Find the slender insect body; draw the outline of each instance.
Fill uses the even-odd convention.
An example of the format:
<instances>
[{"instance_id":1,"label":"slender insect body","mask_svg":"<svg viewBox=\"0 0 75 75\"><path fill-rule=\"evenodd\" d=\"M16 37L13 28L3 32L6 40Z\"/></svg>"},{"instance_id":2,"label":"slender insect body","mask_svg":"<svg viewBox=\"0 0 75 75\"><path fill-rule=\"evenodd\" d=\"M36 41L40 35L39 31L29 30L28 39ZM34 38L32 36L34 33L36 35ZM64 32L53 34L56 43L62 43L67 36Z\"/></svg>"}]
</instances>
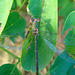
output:
<instances>
[{"instance_id":1,"label":"slender insect body","mask_svg":"<svg viewBox=\"0 0 75 75\"><path fill-rule=\"evenodd\" d=\"M38 63L38 53L37 44L37 40L38 30L38 26L37 22L39 22L39 20L38 19L34 19L34 21L32 18L33 24L33 33L35 36L35 52L36 64L36 75L38 75L38 68L39 70Z\"/></svg>"},{"instance_id":2,"label":"slender insect body","mask_svg":"<svg viewBox=\"0 0 75 75\"><path fill-rule=\"evenodd\" d=\"M32 26L29 29L26 35L25 38L27 38L28 35L30 33L34 34L35 37L35 59L37 60L35 62L36 62L36 75L38 75L39 72L38 71L39 68L38 68L38 49L37 49L37 35L38 35L38 27L39 27L38 24L40 21L39 19L30 19L31 24L32 23ZM30 29L33 28L33 31L31 32ZM27 50L29 49L30 47ZM33 32L33 33L32 33Z\"/></svg>"},{"instance_id":3,"label":"slender insect body","mask_svg":"<svg viewBox=\"0 0 75 75\"><path fill-rule=\"evenodd\" d=\"M35 54L36 62L36 75L38 75L38 54L37 43L37 35L35 35L35 52L36 56Z\"/></svg>"}]
</instances>

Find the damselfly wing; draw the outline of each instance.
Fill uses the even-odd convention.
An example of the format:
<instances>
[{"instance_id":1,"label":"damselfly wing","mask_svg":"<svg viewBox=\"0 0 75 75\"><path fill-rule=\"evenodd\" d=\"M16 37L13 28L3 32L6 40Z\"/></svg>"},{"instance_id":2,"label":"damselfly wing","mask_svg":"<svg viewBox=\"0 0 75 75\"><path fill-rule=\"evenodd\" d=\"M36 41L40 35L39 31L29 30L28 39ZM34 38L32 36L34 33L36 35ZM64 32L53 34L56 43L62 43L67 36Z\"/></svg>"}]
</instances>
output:
<instances>
[{"instance_id":1,"label":"damselfly wing","mask_svg":"<svg viewBox=\"0 0 75 75\"><path fill-rule=\"evenodd\" d=\"M44 39L44 42L49 46L49 48L56 53L56 54L59 55L61 58L69 62L71 62L71 63L75 63L74 59L66 51L64 52L64 47L62 45L60 45L60 40L58 39L56 40L57 33L55 33L51 31L50 33L50 30L48 28L49 27L48 19L47 20L44 20L46 22L47 21L48 24L46 24L44 25L44 23L41 23L42 24L41 27L43 29L43 24L45 29L44 30L39 29L39 33L38 34L37 37L41 41L39 38L40 37ZM4 41L4 44L1 44L0 46L1 46L7 49L9 48L9 49L15 49L16 51L17 49L20 51L20 50L22 50L22 46L21 43L23 43L21 41L23 41L23 39L21 37L17 37L17 36L19 36L23 34L23 37L25 37L24 33L25 34L25 31L20 33L13 33L13 34L5 35L5 34L0 35L0 38L3 38L2 41ZM75 44L71 43L69 40L71 39L74 39L75 35L68 35L68 37L67 38L69 38L69 40L68 39L65 40L68 41L69 43L66 43L64 41L62 41L62 44L65 44L65 45L72 45L72 46L74 45L75 46ZM35 4L35 5L33 5L33 7L32 6L30 10L32 10L33 9L33 7L36 7L37 4L39 4L41 2L41 0L38 1L38 3ZM55 49L55 45L57 40L57 46L61 48L61 50L56 47L56 50L54 50ZM12 43L11 41L13 41L13 38L16 38L15 40L16 44ZM9 41L11 42L11 45L8 44ZM29 30L26 36L26 38L29 33ZM18 52L17 56L21 52ZM7 37L9 37L10 39L8 40L8 38ZM5 29L8 30L9 28ZM64 38L61 39L64 40ZM19 43L20 45L17 44ZM4 41L4 39L6 40ZM5 42L7 43L5 44ZM39 53L39 55L41 54ZM15 21L18 22L18 21ZM39 47L39 46L36 46ZM10 27L10 28L12 28ZM34 36L32 35L32 36ZM12 44L14 44L12 45ZM33 53L32 54L33 55ZM63 53L61 54L61 53ZM69 55L67 56L67 55ZM15 23L14 23L15 24ZM58 34L59 35L59 34ZM17 38L16 37L17 37ZM12 38L12 39L11 38ZM10 40L11 39L11 40ZM7 42L6 41L7 41ZM37 41L38 42L38 41ZM28 50L29 51L29 50ZM63 56L64 55L64 56ZM35 58L35 57L34 58ZM35 61L34 62L35 62ZM32 64L33 64L33 63Z\"/></svg>"}]
</instances>

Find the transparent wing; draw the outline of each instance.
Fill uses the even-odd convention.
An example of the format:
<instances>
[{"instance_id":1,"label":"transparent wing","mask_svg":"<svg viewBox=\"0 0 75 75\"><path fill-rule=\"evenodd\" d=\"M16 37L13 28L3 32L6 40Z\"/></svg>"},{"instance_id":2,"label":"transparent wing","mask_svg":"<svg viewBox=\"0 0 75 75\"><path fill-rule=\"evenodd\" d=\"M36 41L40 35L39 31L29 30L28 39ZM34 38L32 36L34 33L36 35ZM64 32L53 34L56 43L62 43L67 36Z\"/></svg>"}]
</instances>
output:
<instances>
[{"instance_id":1,"label":"transparent wing","mask_svg":"<svg viewBox=\"0 0 75 75\"><path fill-rule=\"evenodd\" d=\"M5 48L9 50L15 54L15 55L21 56L21 50L22 50L22 42L23 42L23 38L19 36L25 33L25 32L21 32L21 33L13 33L13 34L5 35L5 34L0 35L0 38L5 38L5 42L4 39L1 39L1 41L0 41L1 44L0 44L0 46L4 47ZM42 33L38 35L45 39L44 40L48 45L51 49L53 51L63 59L69 62L68 62L75 63L74 59L70 57L69 54L66 51L64 52L64 47L60 45L60 43L64 44L63 40L61 43L60 40L57 40L58 43L57 46L60 47L61 49L56 48L56 50L54 51L55 48L54 44L55 44L56 38L55 38L57 36L57 33L49 32L48 31L40 31ZM36 5L40 3L40 0L37 3L35 3L35 5L33 5L33 7L32 6L30 10L32 10L33 9L33 7L36 7ZM15 40L16 42L14 43L9 38L15 38ZM72 36L70 35L68 36L68 38L75 39L72 37L75 36L75 35ZM68 45L73 45L72 43L68 43ZM1 41L4 41L4 44L1 43ZM66 39L68 42L69 40ZM61 39L64 40L64 38ZM17 23L18 21L16 21ZM25 36L25 35L22 35ZM10 37L8 38L8 37ZM7 30L7 29L6 29ZM18 36L18 37L17 36ZM17 37L17 38L16 38ZM65 43L66 44L66 43Z\"/></svg>"},{"instance_id":2,"label":"transparent wing","mask_svg":"<svg viewBox=\"0 0 75 75\"><path fill-rule=\"evenodd\" d=\"M53 41L47 38L48 37L44 37L40 35L38 36L41 36L43 38L46 43L50 48L52 51L53 51L63 59L69 62L74 63L75 63L75 60L70 56L73 54L69 54L67 51L67 49L66 51L64 46L63 48L63 45L58 42L57 43L57 44ZM56 50L55 47L55 43L56 45Z\"/></svg>"},{"instance_id":3,"label":"transparent wing","mask_svg":"<svg viewBox=\"0 0 75 75\"><path fill-rule=\"evenodd\" d=\"M59 38L60 37L60 39L56 41L63 44L64 43L65 45L69 45L69 46L75 46L75 44L74 44L75 42L71 41L75 39L75 35L69 35L67 36L67 34L61 35L59 33L48 32L48 31L40 31L42 33L38 35L42 35L42 37L46 37L52 39L52 40L56 40L56 35ZM62 40L62 42L60 42ZM65 36L65 37L64 36ZM67 37L66 36L67 36Z\"/></svg>"},{"instance_id":4,"label":"transparent wing","mask_svg":"<svg viewBox=\"0 0 75 75\"><path fill-rule=\"evenodd\" d=\"M51 34L56 35L61 33L57 33L45 31L39 31L42 32L43 35L44 33L47 34ZM75 36L75 35L69 35L67 36L71 38L74 36ZM66 36L68 34L63 34Z\"/></svg>"},{"instance_id":5,"label":"transparent wing","mask_svg":"<svg viewBox=\"0 0 75 75\"><path fill-rule=\"evenodd\" d=\"M57 33L50 33L46 31L45 32L41 31L41 34L38 35L46 38L48 38L46 39L50 38L50 40L56 41L56 39L55 37L57 36ZM16 38L16 37L24 34L25 32L21 33L20 33L8 35L0 35L0 38L4 38L7 37L12 38ZM57 40L58 43L61 43L67 45L65 44L67 43L63 42L64 38L62 37L61 39ZM70 45L74 46L73 45L75 44L71 43L73 41L70 41L66 39L66 41L70 42L67 44ZM69 35L68 38L73 39L74 39L74 36L70 37ZM21 39L17 39L19 40ZM25 35L24 36L25 38ZM62 40L62 43L61 41ZM22 41L20 41L20 42L21 42Z\"/></svg>"},{"instance_id":6,"label":"transparent wing","mask_svg":"<svg viewBox=\"0 0 75 75\"><path fill-rule=\"evenodd\" d=\"M57 45L56 50L54 45L55 45L55 42L45 37L42 36L42 35L38 35L42 37L46 43L50 48L53 51L63 59L67 61L72 63L75 63L74 59L73 58L69 56L69 54L67 53L67 51L64 51L64 47L62 45L60 45L60 43L57 43ZM12 52L17 55L20 56L21 53L21 50L22 50L22 43L23 43L23 38L19 36L19 37L15 38L16 41L16 43L13 43L9 38L6 37L5 40L4 44L0 44L1 47L4 47L6 49L10 50ZM61 49L59 49L57 47L61 48ZM54 49L55 49L55 50ZM16 53L15 53L16 52Z\"/></svg>"},{"instance_id":7,"label":"transparent wing","mask_svg":"<svg viewBox=\"0 0 75 75\"><path fill-rule=\"evenodd\" d=\"M3 32L1 36L0 34L0 46L1 46L12 51L14 50L17 51L21 51L22 47L22 42L24 38L20 37L21 36L25 37L25 31L19 33L17 33L19 32L11 34L10 32L6 34L4 33ZM36 5L37 5L43 0L39 0L36 4L36 1L34 5L32 6L34 7L31 7L29 11L34 9L32 8L37 6ZM6 31L7 30L13 26L13 23L12 25L4 30L5 33ZM17 21L19 24L19 20L16 20L14 24L16 24ZM20 53L22 52L17 52L19 53ZM17 53L15 54L18 55ZM29 21L29 23L30 23L30 22ZM21 23L20 22L20 24L21 24ZM13 42L12 43L12 41L13 41Z\"/></svg>"}]
</instances>

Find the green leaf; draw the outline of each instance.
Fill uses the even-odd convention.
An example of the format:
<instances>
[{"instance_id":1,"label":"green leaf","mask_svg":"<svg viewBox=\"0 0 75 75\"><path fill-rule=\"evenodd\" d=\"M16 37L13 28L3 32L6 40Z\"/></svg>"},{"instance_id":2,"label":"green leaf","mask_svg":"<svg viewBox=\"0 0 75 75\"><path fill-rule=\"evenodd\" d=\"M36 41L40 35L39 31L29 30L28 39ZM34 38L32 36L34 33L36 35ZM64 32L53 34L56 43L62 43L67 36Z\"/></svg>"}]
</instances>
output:
<instances>
[{"instance_id":1,"label":"green leaf","mask_svg":"<svg viewBox=\"0 0 75 75\"><path fill-rule=\"evenodd\" d=\"M58 7L62 7L66 5L71 1L69 0L58 0Z\"/></svg>"},{"instance_id":2,"label":"green leaf","mask_svg":"<svg viewBox=\"0 0 75 75\"><path fill-rule=\"evenodd\" d=\"M67 17L65 22L64 27L62 34L62 36L65 32L66 31L70 28L74 28L75 24L75 16L74 18L75 14L75 11L72 11Z\"/></svg>"},{"instance_id":3,"label":"green leaf","mask_svg":"<svg viewBox=\"0 0 75 75\"><path fill-rule=\"evenodd\" d=\"M17 6L19 6L19 8L22 4L22 0L16 0Z\"/></svg>"},{"instance_id":4,"label":"green leaf","mask_svg":"<svg viewBox=\"0 0 75 75\"><path fill-rule=\"evenodd\" d=\"M67 75L67 74L70 69L70 68L74 67L74 63L71 63L67 61L68 56L69 57L65 51L59 55L56 59L54 63L51 67L49 71L51 75ZM66 57L65 59L67 60L62 59L60 56L64 57L64 52ZM72 60L70 57L69 60ZM75 61L74 60L74 62L75 62Z\"/></svg>"},{"instance_id":5,"label":"green leaf","mask_svg":"<svg viewBox=\"0 0 75 75\"><path fill-rule=\"evenodd\" d=\"M22 52L21 57L21 63L23 68L25 69L24 65L25 65L26 62L25 61L28 50L27 49L30 45L32 42L34 36L32 36L32 34L33 28L31 27L27 36L23 42Z\"/></svg>"},{"instance_id":6,"label":"green leaf","mask_svg":"<svg viewBox=\"0 0 75 75\"><path fill-rule=\"evenodd\" d=\"M61 8L59 12L59 16L66 16L67 15L74 10L75 10L74 5L75 5L73 1L65 5Z\"/></svg>"},{"instance_id":7,"label":"green leaf","mask_svg":"<svg viewBox=\"0 0 75 75\"><path fill-rule=\"evenodd\" d=\"M1 34L5 26L9 13L12 6L13 0L0 0L0 21L2 24L0 28L0 34Z\"/></svg>"},{"instance_id":8,"label":"green leaf","mask_svg":"<svg viewBox=\"0 0 75 75\"><path fill-rule=\"evenodd\" d=\"M65 32L66 31L69 29L70 29L64 41L66 45L65 50L67 50L70 55L71 53L71 56L75 59L74 53L75 55L75 49L74 51L75 47L75 39L74 41L75 35L74 37L75 33L75 26L74 28L75 24L75 16L74 18L75 14L75 11L72 11L68 16L65 22L65 24L62 34L62 36Z\"/></svg>"},{"instance_id":9,"label":"green leaf","mask_svg":"<svg viewBox=\"0 0 75 75\"><path fill-rule=\"evenodd\" d=\"M75 39L74 41L75 35L75 27L74 29L69 31L64 41L66 43L65 48L65 50L69 53L71 57L75 59Z\"/></svg>"},{"instance_id":10,"label":"green leaf","mask_svg":"<svg viewBox=\"0 0 75 75\"><path fill-rule=\"evenodd\" d=\"M71 68L69 71L68 75L75 75L75 68Z\"/></svg>"},{"instance_id":11,"label":"green leaf","mask_svg":"<svg viewBox=\"0 0 75 75\"><path fill-rule=\"evenodd\" d=\"M51 56L49 58L49 55L54 55L52 53L52 51L50 51L48 46L47 45L46 43L45 45L44 39L43 41L41 37L38 37L37 39L38 53L38 57L39 61L38 59L39 66L37 67L39 67L39 71L43 69L45 66L46 68L46 66L49 62L51 58ZM25 58L24 58L22 63L24 63L22 65L25 70L28 71L32 70L34 73L36 71L36 67L35 56L35 42L34 39L30 47L30 48L25 56ZM22 51L22 53L23 53L23 52ZM24 53L25 55L25 52ZM22 54L22 56L23 56L23 55Z\"/></svg>"},{"instance_id":12,"label":"green leaf","mask_svg":"<svg viewBox=\"0 0 75 75\"><path fill-rule=\"evenodd\" d=\"M16 1L14 0L13 1L13 2L11 10L15 10L17 7Z\"/></svg>"},{"instance_id":13,"label":"green leaf","mask_svg":"<svg viewBox=\"0 0 75 75\"><path fill-rule=\"evenodd\" d=\"M8 36L12 38L13 38L19 35L20 33L20 35L24 33L25 33L26 21L20 16L18 12L11 12L8 18L7 24L6 25L3 31L1 36L0 37L0 38L4 37L3 38Z\"/></svg>"},{"instance_id":14,"label":"green leaf","mask_svg":"<svg viewBox=\"0 0 75 75\"><path fill-rule=\"evenodd\" d=\"M56 34L57 30L57 0L56 1L52 0L45 0L45 3L43 12L41 21L40 28L39 27L40 31L42 31L55 32ZM50 5L50 3L51 3L51 4Z\"/></svg>"},{"instance_id":15,"label":"green leaf","mask_svg":"<svg viewBox=\"0 0 75 75\"><path fill-rule=\"evenodd\" d=\"M22 75L15 65L13 64L5 64L1 66L0 67L0 75Z\"/></svg>"},{"instance_id":16,"label":"green leaf","mask_svg":"<svg viewBox=\"0 0 75 75\"><path fill-rule=\"evenodd\" d=\"M44 10L43 10L42 19L41 19L41 24L40 24L39 33L42 36L44 37L42 38L45 42L44 42L50 48L48 49L50 51L51 54L49 54L49 56L46 58L47 59L49 58L49 61L45 63L49 63L51 60L54 54L54 52L53 51L55 51L56 41L57 40L57 27L58 27L57 19L59 19L57 18L57 0L56 1L55 0L45 0ZM50 33L55 33L55 35ZM42 31L45 32L45 33L42 33ZM46 49L47 52L47 49ZM46 32L48 32L46 33ZM53 41L51 42L51 41ZM50 41L49 41L50 40ZM52 43L53 42L53 43ZM46 65L47 65L47 64Z\"/></svg>"},{"instance_id":17,"label":"green leaf","mask_svg":"<svg viewBox=\"0 0 75 75\"><path fill-rule=\"evenodd\" d=\"M45 30L45 29L49 31L47 32L49 32L51 28L51 32L57 32L57 1L53 0L45 0L44 12L43 13L41 23L39 27L39 35L37 37L37 41L38 55L38 67L40 72L44 67L46 67L48 65L52 58L54 54L54 51L51 50L46 41L44 37L43 39L40 35L39 37L40 33L42 35L41 31L46 31ZM36 61L35 56L35 41L33 38L33 41L31 45L30 44L30 48L27 53L24 59L23 58L24 63L23 64L23 68L27 71L37 72L36 71L36 64L35 59ZM56 42L56 36L54 37L55 39ZM34 1L35 5L36 5L36 4ZM53 10L52 11L52 12L49 11ZM40 5L39 3L38 5ZM37 11L36 9L35 11ZM43 30L42 29L43 26Z\"/></svg>"},{"instance_id":18,"label":"green leaf","mask_svg":"<svg viewBox=\"0 0 75 75\"><path fill-rule=\"evenodd\" d=\"M32 0L29 0L29 6L28 4L29 14L35 18L41 18L41 16L43 5L43 0L34 0L36 1Z\"/></svg>"}]
</instances>

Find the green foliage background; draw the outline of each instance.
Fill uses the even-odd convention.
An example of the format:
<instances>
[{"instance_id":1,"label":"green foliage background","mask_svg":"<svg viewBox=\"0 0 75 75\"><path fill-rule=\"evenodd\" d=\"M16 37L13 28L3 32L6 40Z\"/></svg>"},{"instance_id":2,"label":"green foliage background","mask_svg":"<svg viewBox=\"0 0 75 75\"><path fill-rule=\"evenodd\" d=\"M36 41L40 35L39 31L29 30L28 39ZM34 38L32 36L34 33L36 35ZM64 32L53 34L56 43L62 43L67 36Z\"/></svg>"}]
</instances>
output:
<instances>
[{"instance_id":1,"label":"green foliage background","mask_svg":"<svg viewBox=\"0 0 75 75\"><path fill-rule=\"evenodd\" d=\"M62 33L63 36L67 30L70 29L64 40L65 44L66 43L65 47L65 51L58 56L55 61L53 65L50 65L50 69L49 69L47 74L56 75L74 75L75 73L74 65L75 65L75 46L75 39L74 41L75 35L74 37L75 33L75 1L73 0L34 0L36 1L32 0L0 0L0 24L1 22L0 29L0 39L2 39L4 43L4 41L5 37L9 37L12 42L15 43L15 38L19 36L21 36L24 40L25 34L26 25L26 21L20 14L20 12L23 12L32 16L34 17L32 18L37 18L41 19L39 30L39 34L42 36L37 36L38 46L39 60L39 71L43 70L50 62L52 59L54 55L55 51L57 36L57 31L59 26L58 25L58 16L62 18L64 26ZM1 46L0 48L2 49L13 56L15 56L17 58L18 58L19 62L14 65L15 64L5 64L1 66L0 67L0 75L5 75L6 72L8 72L7 75L9 74L11 75L16 73L18 75L22 75L18 69L17 70L17 65L20 61L22 66L24 70L29 71L36 72L35 65L36 65L35 60L35 45L34 36L32 36L33 27L29 30L30 32L28 36L23 42L23 44L21 58L19 58L16 56L10 53L9 51L4 49ZM47 31L48 33L49 34L45 35L40 31ZM27 48L30 46L32 48L27 51ZM56 33L56 35L53 35L49 33ZM66 59L62 58L59 56L65 57ZM30 11L25 10L26 8ZM68 60L71 61L73 62L68 62ZM49 40L46 40L47 37ZM43 36L44 38L40 37ZM50 42L53 41L54 43ZM49 41L50 39L52 41ZM43 8L43 12L42 10ZM58 14L57 12L58 10ZM42 15L42 19L41 17ZM66 52L67 50L67 54ZM65 56L64 55L65 53Z\"/></svg>"}]
</instances>

